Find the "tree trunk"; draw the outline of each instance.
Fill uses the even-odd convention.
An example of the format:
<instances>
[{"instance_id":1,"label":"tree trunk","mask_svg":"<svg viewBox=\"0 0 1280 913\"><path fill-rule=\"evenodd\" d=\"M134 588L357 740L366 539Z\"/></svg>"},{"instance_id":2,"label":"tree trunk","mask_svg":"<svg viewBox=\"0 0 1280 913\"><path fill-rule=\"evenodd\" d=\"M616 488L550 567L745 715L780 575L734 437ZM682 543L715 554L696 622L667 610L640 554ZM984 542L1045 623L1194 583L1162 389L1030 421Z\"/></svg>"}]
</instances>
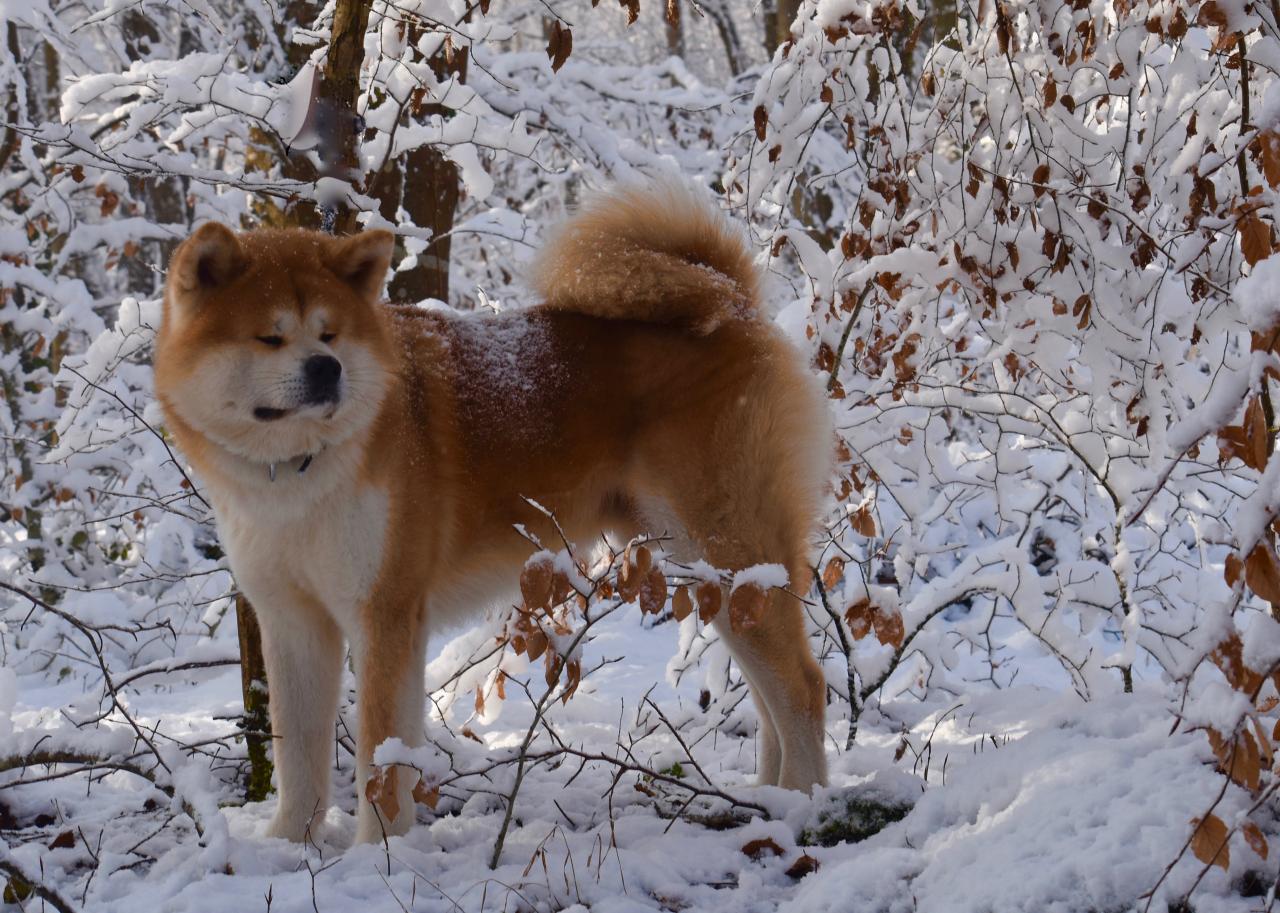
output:
<instances>
[{"instance_id":1,"label":"tree trunk","mask_svg":"<svg viewBox=\"0 0 1280 913\"><path fill-rule=\"evenodd\" d=\"M324 175L351 182L358 190L364 186L364 175L360 173L358 154L360 133L357 109L360 91L360 73L364 57L364 40L373 0L337 0L333 18L330 43L319 81L316 101L322 113L320 149ZM351 206L335 204L325 227L336 234L349 234L357 228L356 212Z\"/></svg>"},{"instance_id":2,"label":"tree trunk","mask_svg":"<svg viewBox=\"0 0 1280 913\"><path fill-rule=\"evenodd\" d=\"M245 794L246 801L253 802L263 801L271 792L272 763L268 753L271 737L269 711L268 685L262 648L261 631L252 607L242 594L236 597L236 613L241 661L242 695L244 710L244 729L249 766L246 777Z\"/></svg>"},{"instance_id":3,"label":"tree trunk","mask_svg":"<svg viewBox=\"0 0 1280 913\"><path fill-rule=\"evenodd\" d=\"M704 0L702 8L711 19L724 47L728 66L731 76L736 78L747 66L740 37L734 19L727 9L723 0ZM768 22L770 13L766 12L764 21Z\"/></svg>"},{"instance_id":4,"label":"tree trunk","mask_svg":"<svg viewBox=\"0 0 1280 913\"><path fill-rule=\"evenodd\" d=\"M766 50L771 60L778 48L791 38L791 28L799 9L799 0L766 0L762 6L764 17L764 38Z\"/></svg>"},{"instance_id":5,"label":"tree trunk","mask_svg":"<svg viewBox=\"0 0 1280 913\"><path fill-rule=\"evenodd\" d=\"M934 31L935 41L955 50L960 50L960 45L957 37L954 33L958 25L959 7L958 0L937 0L932 7L934 11Z\"/></svg>"},{"instance_id":6,"label":"tree trunk","mask_svg":"<svg viewBox=\"0 0 1280 913\"><path fill-rule=\"evenodd\" d=\"M430 228L432 235L427 247L417 255L417 261L413 268L396 272L388 291L394 300L415 302L430 298L448 301L451 235L460 195L460 182L457 166L435 147L426 145L405 153L400 169L401 205L414 224L421 228ZM430 62L438 79L456 78L461 81L467 76L468 55L465 49L453 53L450 59L441 51ZM440 105L423 105L412 108L411 115L416 118L449 117L450 110ZM411 34L410 41L417 42L416 28Z\"/></svg>"}]
</instances>

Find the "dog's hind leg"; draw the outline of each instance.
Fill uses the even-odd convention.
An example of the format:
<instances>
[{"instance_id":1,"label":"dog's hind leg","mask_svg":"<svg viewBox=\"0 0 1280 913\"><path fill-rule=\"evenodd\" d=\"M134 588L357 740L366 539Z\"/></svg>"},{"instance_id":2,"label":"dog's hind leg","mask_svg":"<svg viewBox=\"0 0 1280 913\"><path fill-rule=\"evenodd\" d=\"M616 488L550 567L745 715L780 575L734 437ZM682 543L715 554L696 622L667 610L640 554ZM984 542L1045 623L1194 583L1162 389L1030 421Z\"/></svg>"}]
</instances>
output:
<instances>
[{"instance_id":1,"label":"dog's hind leg","mask_svg":"<svg viewBox=\"0 0 1280 913\"><path fill-rule=\"evenodd\" d=\"M760 755L758 781L762 784L806 791L827 781L824 747L825 683L820 669L810 651L805 634L801 604L791 595L774 591L762 617L754 627L734 631L725 609L714 622L747 680L760 712Z\"/></svg>"},{"instance_id":2,"label":"dog's hind leg","mask_svg":"<svg viewBox=\"0 0 1280 913\"><path fill-rule=\"evenodd\" d=\"M716 374L723 386L710 388L696 408L686 405L685 421L670 421L646 438L637 475L640 488L669 502L700 554L719 570L736 571L762 564L779 564L788 572L790 592L771 590L760 618L750 625L732 625L726 608L716 620L716 626L743 672L761 712L759 781L805 791L827 780L824 747L825 679L808 643L803 605L794 593L803 596L809 588L808 550L829 465L830 434L826 408L820 394L787 352L763 340L764 353L750 358L751 373L738 384L729 366Z\"/></svg>"},{"instance_id":3,"label":"dog's hind leg","mask_svg":"<svg viewBox=\"0 0 1280 913\"><path fill-rule=\"evenodd\" d=\"M704 556L705 549L684 526L684 520L665 498L653 496L636 498L636 518L624 529L629 537L642 531L666 537L666 550L679 561L691 562ZM739 659L739 666L751 692L759 720L757 779L763 785L777 785L780 777L782 752L777 729L771 711L763 699L761 688L753 680L754 666L745 666ZM718 627L727 642L733 639L732 633ZM742 651L734 649L730 644L736 660Z\"/></svg>"},{"instance_id":4,"label":"dog's hind leg","mask_svg":"<svg viewBox=\"0 0 1280 913\"><path fill-rule=\"evenodd\" d=\"M328 810L333 741L343 655L343 638L337 625L319 605L296 592L257 603L270 696L269 702L279 802L266 835L299 841L314 833Z\"/></svg>"},{"instance_id":5,"label":"dog's hind leg","mask_svg":"<svg viewBox=\"0 0 1280 913\"><path fill-rule=\"evenodd\" d=\"M727 607L720 612L714 622L750 687L759 715L759 783L805 790L827 781L824 748L825 680L808 644L801 601L793 594L775 589L768 594L765 609L753 626L734 628ZM674 549L683 558L693 549L721 570L736 571L759 564L780 564L789 570L791 592L806 593L809 580L803 524L789 522L785 515L792 505L760 503L759 496L771 501L770 485L725 485L709 472L684 491L671 494L671 503L681 505L681 522L692 545Z\"/></svg>"},{"instance_id":6,"label":"dog's hind leg","mask_svg":"<svg viewBox=\"0 0 1280 913\"><path fill-rule=\"evenodd\" d=\"M359 724L357 743L357 843L379 842L385 836L404 835L415 821L415 805L412 794L417 772L396 767L387 772L382 795L395 797L376 807L368 801L366 790L375 748L389 738L396 737L412 748L424 742L426 624L422 610L403 607L403 614L388 609L404 606L397 599L365 611L378 620L365 626L364 641L356 651L357 693ZM394 805L394 815L387 814Z\"/></svg>"}]
</instances>

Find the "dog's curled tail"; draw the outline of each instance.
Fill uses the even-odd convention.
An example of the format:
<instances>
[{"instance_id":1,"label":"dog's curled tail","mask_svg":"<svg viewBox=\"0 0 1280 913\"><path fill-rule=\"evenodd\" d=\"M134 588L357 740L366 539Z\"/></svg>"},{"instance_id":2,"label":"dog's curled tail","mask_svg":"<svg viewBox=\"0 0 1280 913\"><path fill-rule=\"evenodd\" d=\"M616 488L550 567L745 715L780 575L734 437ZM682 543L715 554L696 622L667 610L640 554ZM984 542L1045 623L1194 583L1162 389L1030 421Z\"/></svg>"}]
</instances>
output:
<instances>
[{"instance_id":1,"label":"dog's curled tail","mask_svg":"<svg viewBox=\"0 0 1280 913\"><path fill-rule=\"evenodd\" d=\"M728 319L751 316L757 309L761 283L744 233L708 199L682 183L670 182L640 187L625 187L594 197L549 239L534 265L533 284L547 308L604 317L681 326L699 334L709 334Z\"/></svg>"}]
</instances>

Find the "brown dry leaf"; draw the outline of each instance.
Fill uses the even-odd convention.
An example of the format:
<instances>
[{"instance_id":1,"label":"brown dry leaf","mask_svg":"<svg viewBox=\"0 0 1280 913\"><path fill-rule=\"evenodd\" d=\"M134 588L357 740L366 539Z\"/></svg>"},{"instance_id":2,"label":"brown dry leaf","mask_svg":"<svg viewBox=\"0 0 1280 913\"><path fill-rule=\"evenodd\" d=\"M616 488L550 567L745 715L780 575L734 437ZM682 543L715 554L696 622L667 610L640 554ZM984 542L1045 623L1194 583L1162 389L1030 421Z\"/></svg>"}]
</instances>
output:
<instances>
[{"instance_id":1,"label":"brown dry leaf","mask_svg":"<svg viewBox=\"0 0 1280 913\"><path fill-rule=\"evenodd\" d=\"M520 591L526 607L530 609L543 608L547 607L551 599L553 571L551 562L544 560L527 563L520 574Z\"/></svg>"},{"instance_id":2,"label":"brown dry leaf","mask_svg":"<svg viewBox=\"0 0 1280 913\"><path fill-rule=\"evenodd\" d=\"M440 789L439 785L434 785L429 787L424 779L420 778L418 782L415 786L412 793L414 800L431 808L435 809L438 803L440 794Z\"/></svg>"},{"instance_id":3,"label":"brown dry leaf","mask_svg":"<svg viewBox=\"0 0 1280 913\"><path fill-rule=\"evenodd\" d=\"M657 566L650 566L644 575L639 588L638 599L642 614L660 614L665 604L667 595L666 580L665 576Z\"/></svg>"},{"instance_id":4,"label":"brown dry leaf","mask_svg":"<svg viewBox=\"0 0 1280 913\"><path fill-rule=\"evenodd\" d=\"M821 579L824 587L828 590L834 589L844 577L845 561L839 556L834 556L827 564L822 574Z\"/></svg>"},{"instance_id":5,"label":"brown dry leaf","mask_svg":"<svg viewBox=\"0 0 1280 913\"><path fill-rule=\"evenodd\" d=\"M896 612L890 614L877 609L872 618L872 622L877 638L881 644L891 645L896 648L901 647L905 637L904 625L900 613Z\"/></svg>"},{"instance_id":6,"label":"brown dry leaf","mask_svg":"<svg viewBox=\"0 0 1280 913\"><path fill-rule=\"evenodd\" d=\"M559 674L560 670L558 663L558 655L554 649L549 649L545 655L544 662L544 676L546 683L549 688L553 686Z\"/></svg>"},{"instance_id":7,"label":"brown dry leaf","mask_svg":"<svg viewBox=\"0 0 1280 913\"><path fill-rule=\"evenodd\" d=\"M1260 396L1254 396L1246 410L1244 423L1245 441L1249 458L1246 462L1254 469L1261 471L1265 469L1269 454L1269 443L1265 415Z\"/></svg>"},{"instance_id":8,"label":"brown dry leaf","mask_svg":"<svg viewBox=\"0 0 1280 913\"><path fill-rule=\"evenodd\" d=\"M868 507L864 505L854 512L851 518L851 522L853 529L861 535L870 538L875 537L877 533L875 522Z\"/></svg>"},{"instance_id":9,"label":"brown dry leaf","mask_svg":"<svg viewBox=\"0 0 1280 913\"><path fill-rule=\"evenodd\" d=\"M763 615L766 603L766 591L755 583L747 582L734 587L730 597L730 621L733 631L744 631L758 624Z\"/></svg>"},{"instance_id":10,"label":"brown dry leaf","mask_svg":"<svg viewBox=\"0 0 1280 913\"><path fill-rule=\"evenodd\" d=\"M529 661L536 661L544 652L548 645L548 640L544 632L539 629L531 634L527 640L527 653Z\"/></svg>"},{"instance_id":11,"label":"brown dry leaf","mask_svg":"<svg viewBox=\"0 0 1280 913\"><path fill-rule=\"evenodd\" d=\"M1246 730L1238 734L1235 754L1229 775L1233 781L1252 792L1256 792L1260 784L1261 762L1260 753L1256 742L1251 733Z\"/></svg>"},{"instance_id":12,"label":"brown dry leaf","mask_svg":"<svg viewBox=\"0 0 1280 913\"><path fill-rule=\"evenodd\" d=\"M617 580L617 588L619 596L627 602L634 601L638 594L642 578L641 574L631 558L630 549L628 549L621 566Z\"/></svg>"},{"instance_id":13,"label":"brown dry leaf","mask_svg":"<svg viewBox=\"0 0 1280 913\"><path fill-rule=\"evenodd\" d=\"M1206 728L1206 733L1213 751L1219 762L1219 766L1225 768L1229 757L1229 741L1218 730L1210 726Z\"/></svg>"},{"instance_id":14,"label":"brown dry leaf","mask_svg":"<svg viewBox=\"0 0 1280 913\"><path fill-rule=\"evenodd\" d=\"M505 682L507 677L505 671L499 670L495 680L495 689L499 700L506 700L505 687Z\"/></svg>"},{"instance_id":15,"label":"brown dry leaf","mask_svg":"<svg viewBox=\"0 0 1280 913\"><path fill-rule=\"evenodd\" d=\"M366 783L365 792L366 799L377 808L383 817L383 821L393 821L400 811L399 800L396 795L397 777L398 771L394 768L375 767Z\"/></svg>"},{"instance_id":16,"label":"brown dry leaf","mask_svg":"<svg viewBox=\"0 0 1280 913\"><path fill-rule=\"evenodd\" d=\"M1220 670L1229 683L1235 690L1252 695L1262 683L1262 677L1244 664L1242 642L1238 634L1234 633L1220 642L1210 653L1209 658Z\"/></svg>"},{"instance_id":17,"label":"brown dry leaf","mask_svg":"<svg viewBox=\"0 0 1280 913\"><path fill-rule=\"evenodd\" d=\"M1270 226L1254 213L1249 213L1236 224L1240 234L1242 253L1247 263L1252 266L1272 254L1271 233Z\"/></svg>"},{"instance_id":18,"label":"brown dry leaf","mask_svg":"<svg viewBox=\"0 0 1280 913\"><path fill-rule=\"evenodd\" d=\"M1243 427L1234 425L1221 428L1218 433L1219 465L1225 465L1230 459L1239 459L1247 464L1252 459L1251 452L1245 441L1245 432Z\"/></svg>"},{"instance_id":19,"label":"brown dry leaf","mask_svg":"<svg viewBox=\"0 0 1280 913\"><path fill-rule=\"evenodd\" d=\"M719 612L722 606L722 594L720 586L713 582L702 582L696 587L695 596L700 620L705 624L711 622Z\"/></svg>"},{"instance_id":20,"label":"brown dry leaf","mask_svg":"<svg viewBox=\"0 0 1280 913\"><path fill-rule=\"evenodd\" d=\"M1260 858L1265 861L1269 854L1269 845L1265 836L1257 825L1252 822L1246 822L1241 829L1247 843Z\"/></svg>"},{"instance_id":21,"label":"brown dry leaf","mask_svg":"<svg viewBox=\"0 0 1280 913\"><path fill-rule=\"evenodd\" d=\"M1280 606L1280 563L1272 546L1266 541L1258 543L1245 561L1246 581L1250 589L1259 596L1274 606Z\"/></svg>"},{"instance_id":22,"label":"brown dry leaf","mask_svg":"<svg viewBox=\"0 0 1280 913\"><path fill-rule=\"evenodd\" d=\"M820 865L819 861L814 857L808 854L803 854L786 870L786 874L793 879L800 879L816 871Z\"/></svg>"},{"instance_id":23,"label":"brown dry leaf","mask_svg":"<svg viewBox=\"0 0 1280 913\"><path fill-rule=\"evenodd\" d=\"M1280 132L1274 129L1267 129L1258 134L1257 139L1261 156L1263 174L1268 184L1274 189L1280 182Z\"/></svg>"},{"instance_id":24,"label":"brown dry leaf","mask_svg":"<svg viewBox=\"0 0 1280 913\"><path fill-rule=\"evenodd\" d=\"M557 570L552 577L552 602L557 605L564 602L574 591L573 587L567 575L561 571Z\"/></svg>"},{"instance_id":25,"label":"brown dry leaf","mask_svg":"<svg viewBox=\"0 0 1280 913\"><path fill-rule=\"evenodd\" d=\"M869 634L872 628L873 609L869 600L865 598L853 604L846 610L845 619L854 638L861 639Z\"/></svg>"},{"instance_id":26,"label":"brown dry leaf","mask_svg":"<svg viewBox=\"0 0 1280 913\"><path fill-rule=\"evenodd\" d=\"M100 184L95 187L95 196L101 199L100 210L101 217L106 218L110 216L118 206L120 200L119 195L109 188L104 184Z\"/></svg>"},{"instance_id":27,"label":"brown dry leaf","mask_svg":"<svg viewBox=\"0 0 1280 913\"><path fill-rule=\"evenodd\" d=\"M1041 196L1045 191L1045 186L1050 176L1050 165L1047 163L1041 163L1035 170L1033 174L1034 190L1035 197ZM1050 103L1045 106L1048 107Z\"/></svg>"},{"instance_id":28,"label":"brown dry leaf","mask_svg":"<svg viewBox=\"0 0 1280 913\"><path fill-rule=\"evenodd\" d=\"M636 549L634 558L636 571L642 576L647 574L652 565L652 556L650 551L646 546L642 545Z\"/></svg>"},{"instance_id":29,"label":"brown dry leaf","mask_svg":"<svg viewBox=\"0 0 1280 913\"><path fill-rule=\"evenodd\" d=\"M1216 0L1207 0L1201 6L1197 18L1197 24L1208 27L1212 26L1220 28L1226 28L1228 24L1226 14Z\"/></svg>"},{"instance_id":30,"label":"brown dry leaf","mask_svg":"<svg viewBox=\"0 0 1280 913\"><path fill-rule=\"evenodd\" d=\"M763 143L766 139L768 120L768 114L765 108L761 105L756 107L753 115L755 134L758 140Z\"/></svg>"},{"instance_id":31,"label":"brown dry leaf","mask_svg":"<svg viewBox=\"0 0 1280 913\"><path fill-rule=\"evenodd\" d=\"M693 605L686 586L680 586L676 590L672 597L672 610L673 616L677 622L682 621L691 614Z\"/></svg>"},{"instance_id":32,"label":"brown dry leaf","mask_svg":"<svg viewBox=\"0 0 1280 913\"><path fill-rule=\"evenodd\" d=\"M1210 726L1207 731L1211 747L1219 762L1218 766L1230 779L1246 789L1256 791L1260 779L1261 767L1259 751L1256 743L1251 734L1245 731L1232 738L1225 737Z\"/></svg>"},{"instance_id":33,"label":"brown dry leaf","mask_svg":"<svg viewBox=\"0 0 1280 913\"><path fill-rule=\"evenodd\" d=\"M742 847L742 852L753 860L760 860L766 853L776 856L784 856L784 850L771 838L759 838L749 842Z\"/></svg>"},{"instance_id":34,"label":"brown dry leaf","mask_svg":"<svg viewBox=\"0 0 1280 913\"><path fill-rule=\"evenodd\" d=\"M1241 579L1244 571L1244 563L1237 554L1233 553L1228 555L1225 562L1224 575L1226 581L1230 587L1234 588L1239 580Z\"/></svg>"},{"instance_id":35,"label":"brown dry leaf","mask_svg":"<svg viewBox=\"0 0 1280 913\"><path fill-rule=\"evenodd\" d=\"M1078 329L1085 329L1089 326L1092 304L1092 298L1087 294L1082 294L1075 301L1072 308L1072 314L1079 318L1077 326Z\"/></svg>"},{"instance_id":36,"label":"brown dry leaf","mask_svg":"<svg viewBox=\"0 0 1280 913\"><path fill-rule=\"evenodd\" d=\"M552 21L546 50L553 72L559 70L571 54L572 48L572 31L558 19Z\"/></svg>"},{"instance_id":37,"label":"brown dry leaf","mask_svg":"<svg viewBox=\"0 0 1280 913\"><path fill-rule=\"evenodd\" d=\"M581 680L581 665L579 660L572 660L566 664L566 686L561 698L562 704L566 703L573 695L579 687Z\"/></svg>"},{"instance_id":38,"label":"brown dry leaf","mask_svg":"<svg viewBox=\"0 0 1280 913\"><path fill-rule=\"evenodd\" d=\"M476 688L474 707L477 715L483 715L485 708L485 701L483 692L483 688Z\"/></svg>"},{"instance_id":39,"label":"brown dry leaf","mask_svg":"<svg viewBox=\"0 0 1280 913\"><path fill-rule=\"evenodd\" d=\"M1195 828L1191 844L1192 851L1202 863L1217 865L1227 872L1229 865L1229 850L1227 846L1228 831L1224 822L1214 814L1204 819L1193 819L1192 823Z\"/></svg>"}]
</instances>

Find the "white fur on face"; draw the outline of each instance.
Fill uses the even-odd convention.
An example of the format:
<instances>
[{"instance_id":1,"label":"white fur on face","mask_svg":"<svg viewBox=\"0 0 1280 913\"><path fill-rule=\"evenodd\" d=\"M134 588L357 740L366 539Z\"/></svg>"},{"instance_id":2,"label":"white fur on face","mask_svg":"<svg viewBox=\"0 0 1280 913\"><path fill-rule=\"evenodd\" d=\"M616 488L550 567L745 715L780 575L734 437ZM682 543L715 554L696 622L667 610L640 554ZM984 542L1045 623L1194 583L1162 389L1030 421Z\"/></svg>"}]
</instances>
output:
<instances>
[{"instance_id":1,"label":"white fur on face","mask_svg":"<svg viewBox=\"0 0 1280 913\"><path fill-rule=\"evenodd\" d=\"M325 331L325 314L319 309L308 314L305 323L292 313L282 314L274 330L287 341L278 349L252 339L218 347L202 355L197 366L182 383L169 391L172 404L182 418L212 441L235 454L256 462L283 461L342 443L372 425L391 380L391 373L363 343L338 337L326 345L319 338ZM332 355L342 364L338 403L305 404L306 385L303 371L306 360L315 355ZM285 416L265 421L254 414L258 408L285 410Z\"/></svg>"}]
</instances>

